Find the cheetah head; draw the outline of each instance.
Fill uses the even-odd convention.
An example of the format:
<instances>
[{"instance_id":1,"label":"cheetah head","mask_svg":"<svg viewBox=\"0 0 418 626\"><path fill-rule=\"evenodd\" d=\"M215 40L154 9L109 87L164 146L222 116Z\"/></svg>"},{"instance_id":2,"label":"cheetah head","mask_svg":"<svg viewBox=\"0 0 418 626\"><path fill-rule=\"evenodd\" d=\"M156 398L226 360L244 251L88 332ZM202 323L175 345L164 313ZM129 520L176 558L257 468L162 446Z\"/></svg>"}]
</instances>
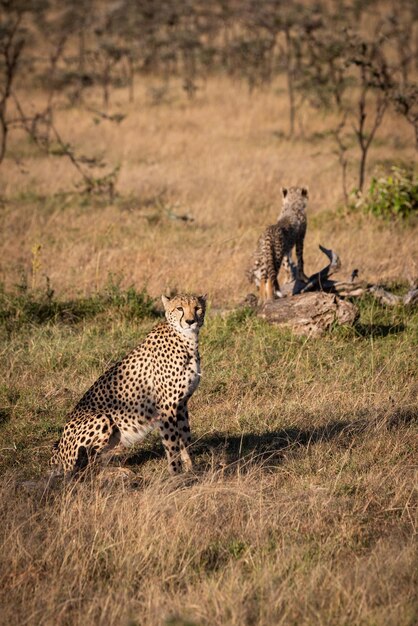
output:
<instances>
[{"instance_id":1,"label":"cheetah head","mask_svg":"<svg viewBox=\"0 0 418 626\"><path fill-rule=\"evenodd\" d=\"M203 324L204 320L206 304L206 295L202 296L198 296L185 294L179 294L171 298L162 295L162 301L165 309L165 313L168 323L178 331L184 334L197 333L200 328Z\"/></svg>"},{"instance_id":2,"label":"cheetah head","mask_svg":"<svg viewBox=\"0 0 418 626\"><path fill-rule=\"evenodd\" d=\"M308 189L305 187L300 187L294 186L296 187L291 187L287 188L283 187L281 190L282 192L283 201L290 203L294 201L302 199L305 205L308 198Z\"/></svg>"}]
</instances>

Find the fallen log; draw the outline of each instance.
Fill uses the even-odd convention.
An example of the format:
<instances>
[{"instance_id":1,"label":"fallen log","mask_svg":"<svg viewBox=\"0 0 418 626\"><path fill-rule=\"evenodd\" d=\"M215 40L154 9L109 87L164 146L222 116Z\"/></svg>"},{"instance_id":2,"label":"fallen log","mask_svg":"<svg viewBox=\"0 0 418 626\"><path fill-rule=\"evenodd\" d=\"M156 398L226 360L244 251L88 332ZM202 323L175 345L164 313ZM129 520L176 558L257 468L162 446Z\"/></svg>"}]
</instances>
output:
<instances>
[{"instance_id":1,"label":"fallen log","mask_svg":"<svg viewBox=\"0 0 418 626\"><path fill-rule=\"evenodd\" d=\"M378 285L358 281L358 270L354 269L349 280L345 281L334 280L330 277L341 268L341 262L339 257L335 252L320 245L321 251L327 256L329 263L319 271L310 276L307 283L302 282L297 279L297 268L291 258L288 259L291 280L281 286L283 297L258 304L256 295L249 294L244 302L245 306L251 306L257 309L257 314L271 323L290 328L297 334L320 336L334 324L352 325L358 317L358 309L350 299L360 297L368 293L381 303L390 306L402 305L409 306L418 304L418 289L416 284L412 284L410 289L406 295L402 296L394 294Z\"/></svg>"},{"instance_id":2,"label":"fallen log","mask_svg":"<svg viewBox=\"0 0 418 626\"><path fill-rule=\"evenodd\" d=\"M358 317L358 309L354 304L333 294L317 291L265 302L259 310L257 314L268 322L289 328L297 334L313 336L320 336L336 323L342 325L352 325Z\"/></svg>"}]
</instances>

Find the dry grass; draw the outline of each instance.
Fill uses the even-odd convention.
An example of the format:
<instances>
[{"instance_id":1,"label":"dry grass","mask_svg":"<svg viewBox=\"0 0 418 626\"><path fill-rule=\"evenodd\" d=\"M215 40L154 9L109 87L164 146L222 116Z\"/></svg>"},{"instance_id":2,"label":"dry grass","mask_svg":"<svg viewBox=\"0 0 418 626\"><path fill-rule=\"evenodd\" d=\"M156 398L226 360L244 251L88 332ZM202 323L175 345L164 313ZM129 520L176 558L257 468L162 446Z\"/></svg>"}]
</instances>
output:
<instances>
[{"instance_id":1,"label":"dry grass","mask_svg":"<svg viewBox=\"0 0 418 626\"><path fill-rule=\"evenodd\" d=\"M195 472L190 478L168 479L160 443L152 437L125 461L135 474L130 482L95 477L43 491L42 482L27 490L22 481L42 477L50 451L70 407L110 363L134 346L156 320L149 316L127 316L125 309L109 308L75 323L58 319L43 323L4 319L1 305L0 449L1 453L0 572L1 623L6 625L237 626L265 625L412 626L417 623L416 533L417 529L417 312L400 309L387 311L369 300L361 302L361 320L355 329L335 329L320 340L295 337L271 327L244 311L222 316L215 309L241 301L249 288L242 273L261 227L276 218L280 185L307 183L311 194L306 256L308 272L323 264L316 244L330 245L341 254L346 275L357 266L366 280L402 279L416 272L416 227L383 224L371 218L335 212L342 200L337 162L330 139L312 140L312 134L325 131L328 120L306 113L305 138L291 142L274 133L287 129L285 95L267 91L249 96L244 87L214 78L201 90L195 103L187 103L178 86L173 86L170 104L152 105L144 83L135 106L126 104L126 92L115 94L112 108L129 113L120 127L103 122L98 130L87 111L61 110L56 121L63 135L87 153L105 151L109 162L121 164L117 198L111 203L58 193L72 189L75 174L64 160L43 157L20 136L11 141L11 155L0 170L3 189L0 278L9 289L25 272L30 296L45 301L45 275L49 277L59 300L103 291L112 271L125 287L132 283L156 296L166 289L208 291L212 306L201 339L203 374L200 388L191 401ZM410 129L389 118L371 155L370 171L377 162L412 159ZM193 215L193 224L169 219L168 212ZM34 244L43 244L39 258L31 258Z\"/></svg>"},{"instance_id":2,"label":"dry grass","mask_svg":"<svg viewBox=\"0 0 418 626\"><path fill-rule=\"evenodd\" d=\"M1 392L2 416L2 511L0 515L0 600L3 624L110 624L173 625L366 624L413 626L416 620L416 458L417 452L416 315L378 310L371 303L362 307L362 323L356 331L336 331L322 340L296 338L283 333L250 316L230 314L226 319L210 315L202 337L204 372L201 387L192 401L195 473L190 478L168 479L160 443L152 437L125 461L134 473L129 483L98 476L45 491L42 482L27 492L23 479L43 476L51 445L69 408L112 359L124 352L153 323L101 318L71 327L61 324L24 327L9 338L3 355L7 373Z\"/></svg>"},{"instance_id":3,"label":"dry grass","mask_svg":"<svg viewBox=\"0 0 418 626\"><path fill-rule=\"evenodd\" d=\"M109 163L122 165L117 187L123 198L111 203L83 207L80 198L51 198L51 194L70 190L78 175L64 158L44 157L31 148L32 156L23 159L25 174L12 158L27 154L27 141L21 136L10 143L10 156L0 173L7 203L2 209L0 279L16 283L20 267L30 271L32 245L42 243L42 267L37 282L47 273L58 293L88 293L104 285L110 272L122 274L124 284L146 285L154 297L167 288L209 291L213 303L224 305L239 301L248 289L243 272L261 228L275 220L280 206L280 186L295 184L309 185L311 223L306 244L307 270L314 271L324 263L317 242L335 248L342 258L347 275L356 266L367 280L390 280L417 272L415 232L386 227L359 216L335 219L335 208L341 204L340 173L334 145L326 133L332 121L306 110L305 139L286 140L287 108L285 94L274 89L249 96L244 86L213 78L201 92L195 103L188 104L177 85L172 87L170 104L152 105L145 86L139 92L135 105L128 105L126 92L116 92L113 108L129 114L120 126L103 121L99 127L93 123L93 114L85 110L60 110L56 122L64 138L89 155L105 152ZM411 130L398 119L388 117L370 157L370 172L378 162L410 161L414 158ZM169 220L168 210L196 218L192 224ZM355 162L350 173L355 184ZM33 94L34 101L39 100L40 94Z\"/></svg>"},{"instance_id":4,"label":"dry grass","mask_svg":"<svg viewBox=\"0 0 418 626\"><path fill-rule=\"evenodd\" d=\"M355 443L341 432L333 443L321 442L308 449L289 446L282 450L283 463L276 468L267 461L245 460L229 470L208 470L191 482L171 481L157 473L139 487L127 490L117 484L102 489L96 480L45 496L17 494L13 481L4 484L1 526L8 539L2 549L3 571L0 593L4 624L209 624L213 625L276 624L413 624L416 617L414 606L415 562L413 503L413 455L408 432L390 434L382 426Z\"/></svg>"}]
</instances>

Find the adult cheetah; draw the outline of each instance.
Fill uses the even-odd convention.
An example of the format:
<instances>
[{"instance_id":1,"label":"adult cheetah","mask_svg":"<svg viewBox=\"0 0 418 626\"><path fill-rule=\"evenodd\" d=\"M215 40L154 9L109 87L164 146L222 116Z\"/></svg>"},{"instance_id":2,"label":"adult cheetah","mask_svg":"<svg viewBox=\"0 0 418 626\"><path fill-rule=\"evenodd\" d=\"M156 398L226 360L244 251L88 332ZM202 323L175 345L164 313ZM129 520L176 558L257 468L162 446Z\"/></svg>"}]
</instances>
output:
<instances>
[{"instance_id":1,"label":"adult cheetah","mask_svg":"<svg viewBox=\"0 0 418 626\"><path fill-rule=\"evenodd\" d=\"M282 296L278 280L278 274L284 258L289 272L289 263L292 247L296 247L298 279L304 282L308 280L304 272L303 247L307 224L307 220L305 211L308 198L308 190L303 187L282 188L283 202L282 211L276 224L267 227L259 239L253 258L253 263L247 277L259 288L259 297L261 301L268 300Z\"/></svg>"},{"instance_id":2,"label":"adult cheetah","mask_svg":"<svg viewBox=\"0 0 418 626\"><path fill-rule=\"evenodd\" d=\"M200 374L200 360L198 348L198 336L205 317L206 297L180 294L172 298L162 296L166 321L157 325L146 337L143 342L101 376L84 395L69 416L60 440L56 443L50 465L69 475L83 468L99 454L120 444L127 447L139 442L153 429L158 428L162 438L171 474L191 469L192 463L187 449L191 441L187 403L199 384Z\"/></svg>"}]
</instances>

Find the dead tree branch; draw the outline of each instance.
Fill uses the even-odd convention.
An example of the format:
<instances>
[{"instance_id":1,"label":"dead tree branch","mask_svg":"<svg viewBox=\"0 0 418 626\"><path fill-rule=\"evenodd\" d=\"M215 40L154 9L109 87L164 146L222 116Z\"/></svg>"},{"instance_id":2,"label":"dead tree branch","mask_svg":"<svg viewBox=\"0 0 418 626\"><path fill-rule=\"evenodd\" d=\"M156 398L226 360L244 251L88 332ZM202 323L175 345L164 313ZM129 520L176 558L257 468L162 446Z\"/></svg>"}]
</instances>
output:
<instances>
[{"instance_id":1,"label":"dead tree branch","mask_svg":"<svg viewBox=\"0 0 418 626\"><path fill-rule=\"evenodd\" d=\"M282 286L282 294L287 297L265 302L258 308L256 295L247 296L244 305L256 307L259 316L274 324L289 328L295 333L313 336L319 336L335 324L344 325L353 325L358 317L358 309L352 300L359 297L369 294L382 304L389 306L401 305L408 306L418 305L418 289L416 283L412 284L407 294L403 296L397 295L376 284L369 284L357 280L358 270L353 270L349 281L332 280L331 275L341 268L341 262L339 257L335 252L320 245L320 249L327 257L329 262L324 268L310 276L308 283L304 284L297 280L297 269L293 261L289 258L289 264L292 280Z\"/></svg>"}]
</instances>

